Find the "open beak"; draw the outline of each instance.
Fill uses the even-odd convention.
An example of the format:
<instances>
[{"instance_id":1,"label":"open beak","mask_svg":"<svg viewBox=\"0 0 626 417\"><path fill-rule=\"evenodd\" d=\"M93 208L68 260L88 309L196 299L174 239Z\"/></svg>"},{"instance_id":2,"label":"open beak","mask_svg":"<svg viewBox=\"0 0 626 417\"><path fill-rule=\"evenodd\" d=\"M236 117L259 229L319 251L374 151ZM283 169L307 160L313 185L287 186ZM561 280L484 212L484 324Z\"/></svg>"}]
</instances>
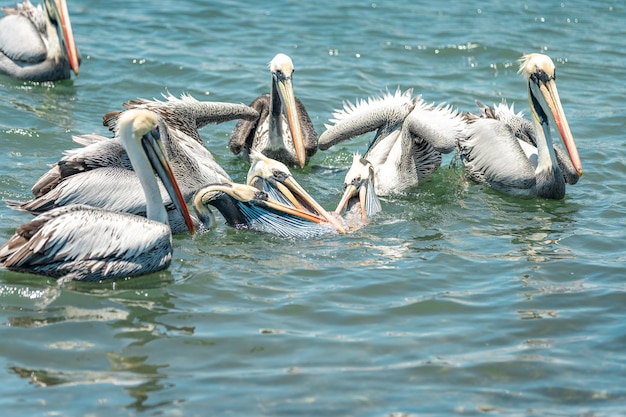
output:
<instances>
[{"instance_id":1,"label":"open beak","mask_svg":"<svg viewBox=\"0 0 626 417\"><path fill-rule=\"evenodd\" d=\"M531 102L538 102L555 124L568 153L574 167L580 177L583 172L581 160L561 104L554 78L545 80L530 80ZM530 107L534 114L534 117L538 117L537 110L534 105Z\"/></svg>"},{"instance_id":2,"label":"open beak","mask_svg":"<svg viewBox=\"0 0 626 417\"><path fill-rule=\"evenodd\" d=\"M306 153L302 131L300 124L299 115L297 110L291 77L284 77L282 78L276 77L275 81L285 115L286 115L294 146L297 159L301 168L305 166L306 160Z\"/></svg>"},{"instance_id":3,"label":"open beak","mask_svg":"<svg viewBox=\"0 0 626 417\"><path fill-rule=\"evenodd\" d=\"M155 136L152 130L142 137L142 144L145 150L151 164L161 179L161 180L172 200L172 201L183 217L188 228L191 234L195 232L193 223L186 204L185 200L172 171L171 166L162 141L158 135Z\"/></svg>"},{"instance_id":4,"label":"open beak","mask_svg":"<svg viewBox=\"0 0 626 417\"><path fill-rule=\"evenodd\" d=\"M211 203L211 198L219 193L223 193L231 197L241 203L250 203L258 207L268 210L274 211L275 213L294 216L309 222L318 224L327 223L327 220L323 217L314 213L277 201L271 197L265 192L247 184L226 183L214 184L206 187L197 193L202 200L195 202L196 206L200 204L205 205Z\"/></svg>"},{"instance_id":5,"label":"open beak","mask_svg":"<svg viewBox=\"0 0 626 417\"><path fill-rule=\"evenodd\" d=\"M75 42L68 10L66 0L55 0L55 4L58 14L62 32L66 47L71 69L77 76L79 72L79 64L78 51Z\"/></svg>"},{"instance_id":6,"label":"open beak","mask_svg":"<svg viewBox=\"0 0 626 417\"><path fill-rule=\"evenodd\" d=\"M323 219L330 224L340 233L346 233L345 227L333 216L329 213L294 179L292 175L288 175L279 180L273 177L268 178L254 177L250 183L267 192L275 201L282 201L288 205L293 205L294 208L300 211L313 213L312 214ZM262 188L259 186L261 181L263 184Z\"/></svg>"},{"instance_id":7,"label":"open beak","mask_svg":"<svg viewBox=\"0 0 626 417\"><path fill-rule=\"evenodd\" d=\"M345 189L341 199L336 208L334 213L340 214L347 209L350 201L354 198L358 196L359 202L359 206L361 217L364 222L367 222L366 199L365 201L366 192L364 187L360 187L360 191L354 184L349 184Z\"/></svg>"},{"instance_id":8,"label":"open beak","mask_svg":"<svg viewBox=\"0 0 626 417\"><path fill-rule=\"evenodd\" d=\"M341 215L345 210L352 210L351 204L354 199L357 199L359 213L363 224L367 224L369 218L382 210L378 197L376 194L374 185L369 179L365 179L360 184L350 183L345 187L344 193L334 213Z\"/></svg>"}]
</instances>

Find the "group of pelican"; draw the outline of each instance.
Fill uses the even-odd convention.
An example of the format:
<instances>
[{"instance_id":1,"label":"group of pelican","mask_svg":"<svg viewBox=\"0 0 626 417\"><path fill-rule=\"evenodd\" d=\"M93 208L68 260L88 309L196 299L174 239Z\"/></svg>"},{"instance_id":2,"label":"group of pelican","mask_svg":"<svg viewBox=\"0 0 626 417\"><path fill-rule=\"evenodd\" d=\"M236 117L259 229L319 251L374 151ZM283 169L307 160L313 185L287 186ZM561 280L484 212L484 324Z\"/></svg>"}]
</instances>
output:
<instances>
[{"instance_id":1,"label":"group of pelican","mask_svg":"<svg viewBox=\"0 0 626 417\"><path fill-rule=\"evenodd\" d=\"M172 258L172 234L211 229L217 223L211 207L219 211L229 226L262 231L285 237L307 237L351 231L366 224L381 208L379 197L410 192L441 165L442 154L457 152L469 179L510 194L559 199L565 196L565 184L575 184L582 174L582 165L555 85L555 66L547 55L533 54L522 56L520 71L526 79L532 122L503 103L492 108L479 104L479 113L464 113L444 104L428 104L410 89L346 103L334 113L319 138L302 102L295 97L293 83L294 64L289 56L280 53L270 61L271 90L247 105L199 101L186 94L178 98L168 94L161 100L134 99L124 104L124 110L108 112L102 121L113 133L113 138L92 134L72 138L83 147L69 150L32 186L32 200L7 202L10 207L37 215L19 228L0 249L0 264L9 269L51 276L63 280L100 280L149 273L167 268ZM73 37L65 0L45 0L43 9L25 0L0 21L0 71L10 76L37 81L69 78L70 69L77 73L80 59ZM327 150L337 143L375 131L363 155L356 153L344 181L344 191L334 212L327 212L294 178L288 167L305 167L318 149ZM228 143L233 154L242 154L251 164L244 184L235 183L206 147L198 131L205 125L239 119ZM550 126L556 127L566 151L552 140ZM19 33L29 46L18 46L12 33Z\"/></svg>"}]
</instances>

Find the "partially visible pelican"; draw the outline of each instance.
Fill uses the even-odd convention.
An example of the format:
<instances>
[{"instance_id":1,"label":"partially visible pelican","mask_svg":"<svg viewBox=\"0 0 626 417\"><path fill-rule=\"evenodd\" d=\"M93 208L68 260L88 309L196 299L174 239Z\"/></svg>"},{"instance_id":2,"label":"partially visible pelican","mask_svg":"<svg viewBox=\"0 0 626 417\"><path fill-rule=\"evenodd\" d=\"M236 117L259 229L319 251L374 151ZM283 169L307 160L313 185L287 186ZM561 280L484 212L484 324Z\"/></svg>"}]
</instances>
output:
<instances>
[{"instance_id":1,"label":"partially visible pelican","mask_svg":"<svg viewBox=\"0 0 626 417\"><path fill-rule=\"evenodd\" d=\"M340 142L365 133L376 130L376 135L370 142L368 148L363 157L374 166L376 192L380 196L405 192L416 185L440 166L442 153L449 153L455 149L458 138L462 135L465 123L460 114L449 106L441 105L435 106L424 102L420 96L412 98L412 88L402 93L398 90L393 94L388 92L381 97L376 97L365 100L357 100L356 105L345 101L343 109L334 111L333 116L319 140L319 148L325 150Z\"/></svg>"},{"instance_id":2,"label":"partially visible pelican","mask_svg":"<svg viewBox=\"0 0 626 417\"><path fill-rule=\"evenodd\" d=\"M534 53L522 57L520 69L527 83L530 108L535 128L520 122L521 118L505 105L498 106L492 111L483 110L484 117L470 117L467 136L459 141L459 154L469 178L477 182L514 195L533 196L557 199L565 198L565 183L575 184L582 173L582 164L572 135L560 101L555 81L555 65L547 55ZM560 149L555 151L550 131L550 123L556 128L567 150L567 157Z\"/></svg>"},{"instance_id":3,"label":"partially visible pelican","mask_svg":"<svg viewBox=\"0 0 626 417\"><path fill-rule=\"evenodd\" d=\"M345 177L344 184L344 192L334 212L339 215L344 215L344 219L351 229L356 229L367 224L369 218L381 211L381 204L375 190L375 170L372 164L361 156L358 152L353 155L353 162Z\"/></svg>"},{"instance_id":4,"label":"partially visible pelican","mask_svg":"<svg viewBox=\"0 0 626 417\"><path fill-rule=\"evenodd\" d=\"M72 205L52 210L19 227L13 237L0 248L0 263L8 269L50 276L58 279L91 281L132 276L162 270L170 265L172 254L172 235L153 169L157 172L190 231L195 231L185 203L172 171L160 135L158 116L146 110L131 110L122 115L117 122L117 136L124 147L141 183L147 203L147 218L83 205Z\"/></svg>"},{"instance_id":5,"label":"partially visible pelican","mask_svg":"<svg viewBox=\"0 0 626 417\"><path fill-rule=\"evenodd\" d=\"M242 152L247 159L250 149L255 149L269 157L289 165L303 167L307 164L309 159L317 150L318 139L312 123L302 103L294 95L292 80L294 68L291 58L281 53L275 56L270 63L271 81L271 92L255 99L249 106L259 111L259 117L254 120L239 121L232 133L229 144L231 151L235 154Z\"/></svg>"},{"instance_id":6,"label":"partially visible pelican","mask_svg":"<svg viewBox=\"0 0 626 417\"><path fill-rule=\"evenodd\" d=\"M29 0L25 0L15 8L5 7L1 10L7 15L0 20L0 72L19 79L34 81L53 81L69 79L71 70L78 76L80 61L80 56L75 44L66 0L44 0L43 5L33 6Z\"/></svg>"},{"instance_id":7,"label":"partially visible pelican","mask_svg":"<svg viewBox=\"0 0 626 417\"><path fill-rule=\"evenodd\" d=\"M261 231L289 238L309 238L331 233L341 232L323 217L318 215L275 200L265 192L247 184L224 183L210 185L198 191L194 199L194 208L198 217L206 227L213 227L216 223L215 217L209 205L218 209L228 224L234 228Z\"/></svg>"},{"instance_id":8,"label":"partially visible pelican","mask_svg":"<svg viewBox=\"0 0 626 417\"><path fill-rule=\"evenodd\" d=\"M255 150L251 150L250 155L251 166L248 172L246 182L247 184L267 193L274 200L321 217L334 226L338 232L345 233L345 227L338 219L324 209L295 179L287 166L280 162L267 157Z\"/></svg>"},{"instance_id":9,"label":"partially visible pelican","mask_svg":"<svg viewBox=\"0 0 626 417\"><path fill-rule=\"evenodd\" d=\"M54 208L71 204L83 204L142 215L146 214L146 201L137 177L133 171L124 148L118 138L112 139L98 135L87 135L74 139L88 146L69 151L45 174L31 187L35 198L27 202L9 202L10 207L38 214ZM179 99L168 94L165 101L139 99L125 104L126 109L147 109L159 115L161 137L171 161L172 168L186 201L191 201L196 191L208 184L230 181L230 177L217 162L200 137L198 130L209 123L221 122L237 118L251 118L259 116L255 110L245 105L215 102L201 102L186 94ZM170 225L174 233L184 232L186 228L182 218L163 189L162 194L170 216ZM114 126L117 118L126 114L128 110L108 113L104 118L105 126Z\"/></svg>"}]
</instances>

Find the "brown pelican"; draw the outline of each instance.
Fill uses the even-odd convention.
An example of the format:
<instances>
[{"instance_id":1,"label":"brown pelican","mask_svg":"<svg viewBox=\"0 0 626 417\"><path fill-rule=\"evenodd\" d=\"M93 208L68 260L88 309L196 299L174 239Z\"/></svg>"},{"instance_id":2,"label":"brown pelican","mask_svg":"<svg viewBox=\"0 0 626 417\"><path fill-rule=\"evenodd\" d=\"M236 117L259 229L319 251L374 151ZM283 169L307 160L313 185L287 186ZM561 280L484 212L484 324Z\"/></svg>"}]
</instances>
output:
<instances>
[{"instance_id":1,"label":"brown pelican","mask_svg":"<svg viewBox=\"0 0 626 417\"><path fill-rule=\"evenodd\" d=\"M64 152L65 156L35 183L31 190L36 198L27 202L8 202L9 206L36 214L58 207L70 204L83 204L142 215L146 213L146 201L137 177L132 170L124 149L118 138L113 140L97 135L88 135L74 139L89 146ZM253 109L244 105L214 102L201 102L186 94L179 99L169 95L165 101L137 99L124 105L129 109L147 109L159 115L161 136L171 161L172 167L186 201L191 201L196 191L206 185L230 180L229 176L217 162L200 137L198 130L210 122L221 122L235 118L255 118L259 114ZM170 216L170 225L174 233L184 232L186 227L182 218L162 188L162 194ZM110 112L104 118L105 125L114 126L117 118L126 112Z\"/></svg>"},{"instance_id":2,"label":"brown pelican","mask_svg":"<svg viewBox=\"0 0 626 417\"><path fill-rule=\"evenodd\" d=\"M36 8L27 0L20 4L15 8L6 7L2 9L6 15L0 21L0 72L19 79L34 81L56 81L70 78L70 70L78 76L80 57L74 39L66 2L65 0L44 0L43 8L39 4Z\"/></svg>"},{"instance_id":3,"label":"brown pelican","mask_svg":"<svg viewBox=\"0 0 626 417\"><path fill-rule=\"evenodd\" d=\"M335 210L336 215L343 215L346 222L352 230L356 229L367 224L370 217L381 211L381 206L380 201L375 191L375 170L373 165L362 157L358 152L353 155L353 162L345 177L344 184L344 192Z\"/></svg>"},{"instance_id":4,"label":"brown pelican","mask_svg":"<svg viewBox=\"0 0 626 417\"><path fill-rule=\"evenodd\" d=\"M557 199L565 197L565 183L575 183L582 174L582 164L572 135L560 101L555 81L555 65L548 56L541 54L531 54L522 56L520 70L526 79L531 113L535 128L520 122L521 118L505 105L496 108L492 111L483 109L483 117L470 117L467 136L459 141L459 154L469 178L475 181L514 195L534 196ZM556 127L567 150L567 157L560 149L555 151L550 132L550 124Z\"/></svg>"},{"instance_id":5,"label":"brown pelican","mask_svg":"<svg viewBox=\"0 0 626 417\"><path fill-rule=\"evenodd\" d=\"M260 113L258 119L241 121L236 125L231 136L229 145L232 152L237 155L242 151L247 158L251 149L255 149L269 157L289 165L303 167L308 163L308 159L317 151L317 143L318 139L312 123L302 103L294 95L292 80L294 68L291 58L284 54L277 54L270 63L270 68L272 80L270 93L257 98L249 105Z\"/></svg>"},{"instance_id":6,"label":"brown pelican","mask_svg":"<svg viewBox=\"0 0 626 417\"><path fill-rule=\"evenodd\" d=\"M261 231L289 238L309 238L331 233L343 232L330 223L323 217L311 212L294 207L275 200L265 192L247 184L225 183L210 185L198 191L194 199L194 208L198 217L206 227L213 227L216 223L214 215L209 205L213 206L220 211L227 223L234 228Z\"/></svg>"},{"instance_id":7,"label":"brown pelican","mask_svg":"<svg viewBox=\"0 0 626 417\"><path fill-rule=\"evenodd\" d=\"M326 211L295 179L286 165L280 162L267 157L255 150L251 150L250 155L251 166L248 172L246 184L265 192L273 199L284 204L306 211L322 218L333 226L339 233L345 233L345 228L343 223L334 216Z\"/></svg>"},{"instance_id":8,"label":"brown pelican","mask_svg":"<svg viewBox=\"0 0 626 417\"><path fill-rule=\"evenodd\" d=\"M19 227L13 237L0 248L0 264L12 270L47 275L64 281L73 279L90 281L139 275L164 269L169 266L172 255L172 236L167 217L153 169L157 172L192 233L194 228L183 198L172 171L160 137L158 116L146 110L130 110L122 115L117 122L117 136L124 147L140 181L147 201L147 218L83 205L72 205L52 210Z\"/></svg>"},{"instance_id":9,"label":"brown pelican","mask_svg":"<svg viewBox=\"0 0 626 417\"><path fill-rule=\"evenodd\" d=\"M388 92L382 96L358 101L354 104L345 101L343 109L334 111L331 121L332 125L326 125L326 130L319 138L319 148L325 150L342 141L375 130L376 134L363 157L374 166L376 193L380 196L404 192L413 187L439 167L441 163L441 153L448 153L454 151L458 139L462 134L465 124L460 114L449 106L441 105L435 106L424 102L420 96L412 98L412 88L402 93L398 90L393 94Z\"/></svg>"}]
</instances>

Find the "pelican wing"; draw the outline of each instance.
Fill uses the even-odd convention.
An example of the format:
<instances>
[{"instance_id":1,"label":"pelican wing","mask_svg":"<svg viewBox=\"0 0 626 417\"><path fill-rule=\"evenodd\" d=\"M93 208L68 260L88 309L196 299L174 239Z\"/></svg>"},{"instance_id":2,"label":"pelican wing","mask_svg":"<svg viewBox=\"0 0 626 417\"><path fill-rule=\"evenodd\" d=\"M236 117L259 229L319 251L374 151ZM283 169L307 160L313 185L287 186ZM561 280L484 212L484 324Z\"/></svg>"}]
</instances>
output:
<instances>
[{"instance_id":1,"label":"pelican wing","mask_svg":"<svg viewBox=\"0 0 626 417\"><path fill-rule=\"evenodd\" d=\"M516 138L535 147L537 146L536 131L531 121L524 118L522 112L515 113L513 105L508 107L504 101L500 105L495 105L492 109L477 102L485 117L491 117L506 123L513 131ZM558 165L567 184L576 184L580 177L569 156L558 143L553 142L553 147Z\"/></svg>"},{"instance_id":2,"label":"pelican wing","mask_svg":"<svg viewBox=\"0 0 626 417\"><path fill-rule=\"evenodd\" d=\"M405 124L412 136L428 142L432 145L435 150L442 153L450 153L456 149L458 141L464 134L466 124L461 115L449 105L441 105L435 106L431 104L426 104L423 100L419 100L415 107L405 120Z\"/></svg>"},{"instance_id":3,"label":"pelican wing","mask_svg":"<svg viewBox=\"0 0 626 417\"><path fill-rule=\"evenodd\" d=\"M146 200L138 178L133 171L116 167L102 167L102 168L84 172L83 174L67 177L54 188L45 194L32 200L12 207L36 214L55 208L72 204L82 204L140 215L145 215ZM159 182L164 203L169 206L172 200Z\"/></svg>"},{"instance_id":4,"label":"pelican wing","mask_svg":"<svg viewBox=\"0 0 626 417\"><path fill-rule=\"evenodd\" d=\"M0 248L0 261L5 267L21 271L39 273L59 278L81 280L85 279L96 280L129 276L164 269L170 264L172 251L171 236L168 226L148 219L123 213L115 213L91 207L79 205L72 205L44 213L18 228L14 236ZM133 239L120 239L120 236L133 236Z\"/></svg>"},{"instance_id":5,"label":"pelican wing","mask_svg":"<svg viewBox=\"0 0 626 417\"><path fill-rule=\"evenodd\" d=\"M319 138L319 149L325 150L347 139L384 127L401 123L407 116L415 104L411 97L412 89L402 93L398 90L395 94L388 93L380 97L375 97L364 100L357 100L355 104L344 102L343 109L337 110L333 113L333 118L329 121L333 124L325 124L326 130Z\"/></svg>"},{"instance_id":6,"label":"pelican wing","mask_svg":"<svg viewBox=\"0 0 626 417\"><path fill-rule=\"evenodd\" d=\"M528 189L536 185L535 169L509 126L499 121L491 119L478 119L468 125L468 135L459 142L459 152L467 173L470 178L480 183L487 184L499 189Z\"/></svg>"},{"instance_id":7,"label":"pelican wing","mask_svg":"<svg viewBox=\"0 0 626 417\"><path fill-rule=\"evenodd\" d=\"M270 94L263 94L251 102L249 106L250 107L258 112L258 117L255 119L250 119L240 120L236 125L230 137L229 143L229 147L232 153L238 154L244 149L251 149L253 144L254 139L257 133L257 129L261 128L260 123L266 119L269 113Z\"/></svg>"},{"instance_id":8,"label":"pelican wing","mask_svg":"<svg viewBox=\"0 0 626 417\"><path fill-rule=\"evenodd\" d=\"M47 56L47 48L43 41L41 36L37 29L29 18L21 14L10 14L0 20L0 52L12 60L28 63L36 63L44 61Z\"/></svg>"},{"instance_id":9,"label":"pelican wing","mask_svg":"<svg viewBox=\"0 0 626 417\"><path fill-rule=\"evenodd\" d=\"M141 99L131 100L123 104L126 109L143 108L154 112L162 117L166 124L171 136L176 136L177 132L187 135L198 142L203 143L198 130L210 123L219 123L237 119L254 120L258 119L258 111L246 105L220 102L200 101L185 93L179 98L169 94L163 94L164 100L154 100ZM120 111L115 111L106 114L103 118L103 124L113 130Z\"/></svg>"},{"instance_id":10,"label":"pelican wing","mask_svg":"<svg viewBox=\"0 0 626 417\"><path fill-rule=\"evenodd\" d=\"M116 139L110 139L97 135L90 135L85 139L85 143L90 140L94 142L87 146L66 151L61 159L51 167L49 171L39 178L36 183L32 186L31 191L35 197L40 197L49 192L67 178L71 176L104 167L117 167L129 170L133 169L121 143ZM75 138L81 141L83 137L79 136ZM100 138L95 141L94 137Z\"/></svg>"}]
</instances>

